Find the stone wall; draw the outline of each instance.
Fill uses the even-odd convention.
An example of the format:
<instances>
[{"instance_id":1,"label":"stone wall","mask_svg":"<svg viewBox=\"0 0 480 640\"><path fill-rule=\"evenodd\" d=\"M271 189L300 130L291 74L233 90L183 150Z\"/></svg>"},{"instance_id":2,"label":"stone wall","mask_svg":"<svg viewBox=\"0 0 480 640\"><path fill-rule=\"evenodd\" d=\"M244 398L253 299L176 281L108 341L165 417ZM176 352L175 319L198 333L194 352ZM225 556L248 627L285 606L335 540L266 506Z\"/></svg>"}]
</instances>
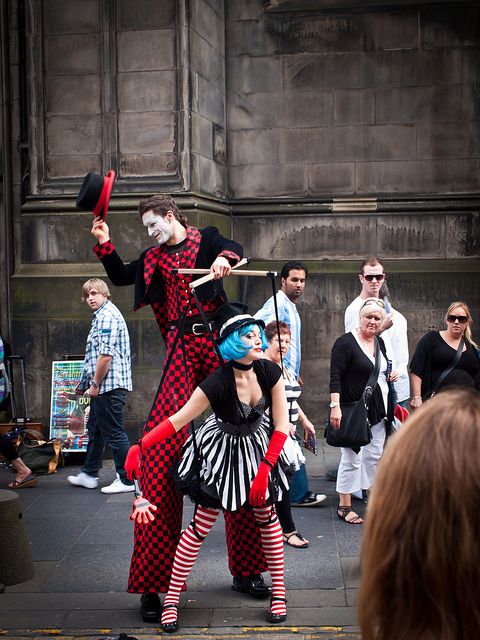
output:
<instances>
[{"instance_id":1,"label":"stone wall","mask_svg":"<svg viewBox=\"0 0 480 640\"><path fill-rule=\"evenodd\" d=\"M473 331L478 342L480 313L479 260L480 217L478 213L450 212L411 213L405 211L392 214L381 212L276 216L243 216L234 220L234 237L245 246L245 254L252 257L254 268L280 271L282 265L291 258L306 261L309 271L305 293L299 301L298 307L302 322L302 359L301 374L305 384L302 400L309 417L319 428L326 414L326 404L329 397L329 373L331 349L336 338L344 333L344 310L361 291L358 275L360 263L369 255L378 255L387 274L392 305L407 318L410 355L420 338L428 330L444 328L444 315L449 304L455 300L463 300L468 304L474 319ZM247 300L252 311L258 310L272 293L268 279L250 278L247 287Z\"/></svg>"},{"instance_id":2,"label":"stone wall","mask_svg":"<svg viewBox=\"0 0 480 640\"><path fill-rule=\"evenodd\" d=\"M225 20L223 0L198 0L190 4L190 53L192 98L191 107L192 162L191 173L191 189L196 191L224 198L227 194L226 118L225 73Z\"/></svg>"},{"instance_id":3,"label":"stone wall","mask_svg":"<svg viewBox=\"0 0 480 640\"><path fill-rule=\"evenodd\" d=\"M480 8L456 4L356 11L300 12L303 6L316 3L292 2L286 4L298 11L265 12L263 0L229 1L227 13L227 68L229 180L233 198L284 196L302 198L337 195L440 194L477 191L480 174L480 120L478 82L480 75Z\"/></svg>"}]
</instances>

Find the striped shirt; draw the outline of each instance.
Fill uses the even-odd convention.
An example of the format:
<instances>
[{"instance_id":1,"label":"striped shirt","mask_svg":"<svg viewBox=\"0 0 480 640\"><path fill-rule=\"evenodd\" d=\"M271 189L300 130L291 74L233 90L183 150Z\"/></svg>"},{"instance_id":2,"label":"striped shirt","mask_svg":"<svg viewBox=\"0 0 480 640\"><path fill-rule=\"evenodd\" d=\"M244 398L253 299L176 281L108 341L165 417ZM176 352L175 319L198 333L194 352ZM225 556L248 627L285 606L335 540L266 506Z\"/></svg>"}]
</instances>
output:
<instances>
[{"instance_id":1,"label":"striped shirt","mask_svg":"<svg viewBox=\"0 0 480 640\"><path fill-rule=\"evenodd\" d=\"M81 388L86 389L90 387L94 376L97 361L100 355L112 356L112 359L106 377L101 381L99 390L100 394L116 389L132 390L130 340L126 323L120 311L111 301L107 300L102 306L93 313L92 325L87 340L84 368L80 384Z\"/></svg>"},{"instance_id":2,"label":"striped shirt","mask_svg":"<svg viewBox=\"0 0 480 640\"><path fill-rule=\"evenodd\" d=\"M301 393L301 388L292 371L284 366L283 376L286 396L287 400L289 415L289 422L296 427L299 416L299 412L298 399Z\"/></svg>"},{"instance_id":3,"label":"striped shirt","mask_svg":"<svg viewBox=\"0 0 480 640\"><path fill-rule=\"evenodd\" d=\"M289 326L291 334L291 339L289 351L283 360L285 366L292 370L295 374L296 379L299 375L301 360L301 320L295 303L291 302L283 291L279 290L276 295L277 301L279 320L285 322ZM257 319L262 319L267 324L276 319L275 314L274 301L273 296L267 300L263 306L254 316Z\"/></svg>"}]
</instances>

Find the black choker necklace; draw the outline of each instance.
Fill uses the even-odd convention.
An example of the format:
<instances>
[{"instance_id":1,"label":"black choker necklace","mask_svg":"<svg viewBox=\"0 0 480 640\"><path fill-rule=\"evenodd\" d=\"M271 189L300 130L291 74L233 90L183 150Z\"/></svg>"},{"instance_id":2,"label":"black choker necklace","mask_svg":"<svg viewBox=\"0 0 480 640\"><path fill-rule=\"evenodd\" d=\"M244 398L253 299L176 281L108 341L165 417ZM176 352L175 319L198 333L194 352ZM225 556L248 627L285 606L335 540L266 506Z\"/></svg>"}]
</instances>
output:
<instances>
[{"instance_id":1,"label":"black choker necklace","mask_svg":"<svg viewBox=\"0 0 480 640\"><path fill-rule=\"evenodd\" d=\"M243 364L239 362L235 361L231 362L233 368L240 369L238 370L247 371L253 368L253 361L249 364Z\"/></svg>"}]
</instances>

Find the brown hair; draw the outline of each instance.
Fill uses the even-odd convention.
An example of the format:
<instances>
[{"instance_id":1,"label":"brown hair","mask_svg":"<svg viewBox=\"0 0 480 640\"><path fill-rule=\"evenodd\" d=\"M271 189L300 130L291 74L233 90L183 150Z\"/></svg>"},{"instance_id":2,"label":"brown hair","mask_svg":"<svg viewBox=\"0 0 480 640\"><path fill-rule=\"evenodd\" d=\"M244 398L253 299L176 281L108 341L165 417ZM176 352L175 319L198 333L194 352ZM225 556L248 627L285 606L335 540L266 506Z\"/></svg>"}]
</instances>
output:
<instances>
[{"instance_id":1,"label":"brown hair","mask_svg":"<svg viewBox=\"0 0 480 640\"><path fill-rule=\"evenodd\" d=\"M469 309L467 305L463 302L459 301L455 301L450 304L446 312L445 317L445 324L447 321L447 316L450 315L455 308L460 307L464 308L465 311L468 318L463 334L464 339L475 349L479 348L477 344L473 340L471 330L472 317Z\"/></svg>"},{"instance_id":2,"label":"brown hair","mask_svg":"<svg viewBox=\"0 0 480 640\"><path fill-rule=\"evenodd\" d=\"M269 343L277 336L277 325L276 321L272 321L266 325L264 330L266 338ZM279 320L279 325L280 333L287 333L291 336L291 331L289 325L285 322Z\"/></svg>"},{"instance_id":3,"label":"brown hair","mask_svg":"<svg viewBox=\"0 0 480 640\"><path fill-rule=\"evenodd\" d=\"M188 221L186 217L180 213L177 205L174 199L170 195L162 194L158 194L139 202L138 210L140 218L148 211L152 210L155 213L164 217L168 211L172 211L176 219L185 227L188 225Z\"/></svg>"},{"instance_id":4,"label":"brown hair","mask_svg":"<svg viewBox=\"0 0 480 640\"><path fill-rule=\"evenodd\" d=\"M98 278L91 278L84 283L82 287L82 301L85 302L87 297L89 293L92 289L96 289L100 293L107 297L109 299L111 298L111 294L109 290L108 285L102 280Z\"/></svg>"},{"instance_id":5,"label":"brown hair","mask_svg":"<svg viewBox=\"0 0 480 640\"><path fill-rule=\"evenodd\" d=\"M381 265L381 263L377 257L375 256L371 256L362 262L361 264L359 273L362 275L364 274L364 267L367 266L374 266Z\"/></svg>"},{"instance_id":6,"label":"brown hair","mask_svg":"<svg viewBox=\"0 0 480 640\"><path fill-rule=\"evenodd\" d=\"M480 536L480 519L478 511L478 498L480 494L480 395L472 389L452 389L442 391L416 411L407 421L402 430L391 438L380 463L368 508L361 553L362 576L358 600L358 613L363 640L465 640L478 637L480 626L480 608L477 601L480 588L480 566L478 548Z\"/></svg>"}]
</instances>

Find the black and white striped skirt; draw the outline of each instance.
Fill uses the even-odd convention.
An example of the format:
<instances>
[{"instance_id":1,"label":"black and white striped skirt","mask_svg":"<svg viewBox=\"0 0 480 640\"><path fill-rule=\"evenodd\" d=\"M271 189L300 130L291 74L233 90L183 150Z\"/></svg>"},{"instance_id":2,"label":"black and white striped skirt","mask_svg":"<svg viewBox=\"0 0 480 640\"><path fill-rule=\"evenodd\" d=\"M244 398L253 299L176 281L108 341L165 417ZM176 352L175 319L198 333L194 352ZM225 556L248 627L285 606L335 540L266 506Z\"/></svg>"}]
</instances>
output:
<instances>
[{"instance_id":1,"label":"black and white striped skirt","mask_svg":"<svg viewBox=\"0 0 480 640\"><path fill-rule=\"evenodd\" d=\"M182 451L182 457L174 474L177 485L182 493L190 496L193 501L205 506L220 508L230 511L235 511L248 502L250 488L258 470L259 465L269 445L271 429L268 417L264 417L255 432L247 435L232 435L224 430L213 413L195 432L195 444L192 434L186 441ZM283 450L277 464L270 472L267 496L267 503L271 504L282 499L283 492L288 490L288 478L293 475L294 470Z\"/></svg>"}]
</instances>

